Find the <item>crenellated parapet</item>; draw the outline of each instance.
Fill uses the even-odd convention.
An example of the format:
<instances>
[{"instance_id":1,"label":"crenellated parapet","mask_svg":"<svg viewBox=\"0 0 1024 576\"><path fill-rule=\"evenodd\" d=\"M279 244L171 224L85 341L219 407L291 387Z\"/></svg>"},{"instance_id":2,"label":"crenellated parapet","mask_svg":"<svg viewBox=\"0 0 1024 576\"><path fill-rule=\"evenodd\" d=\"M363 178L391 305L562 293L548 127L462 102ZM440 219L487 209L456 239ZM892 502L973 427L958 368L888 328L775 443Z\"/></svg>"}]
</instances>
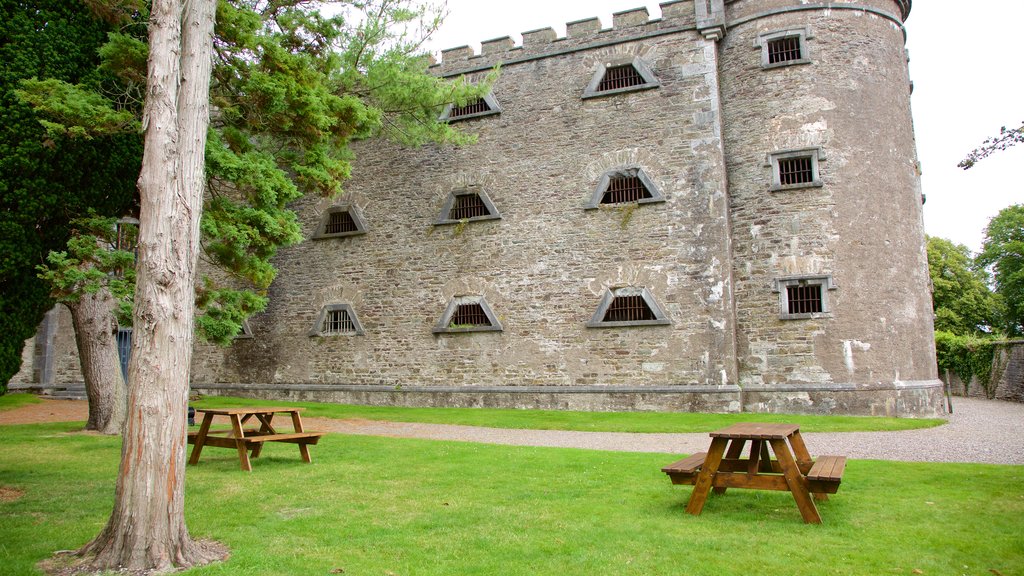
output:
<instances>
[{"instance_id":1,"label":"crenellated parapet","mask_svg":"<svg viewBox=\"0 0 1024 576\"><path fill-rule=\"evenodd\" d=\"M441 61L432 67L433 72L445 76L487 69L499 64L504 64L556 54L577 49L633 40L691 29L696 30L698 26L694 0L675 0L660 4L662 14L660 18L652 18L645 7L621 11L613 14L611 28L602 28L600 19L596 17L581 19L566 23L566 35L562 38L550 27L522 32L522 44L518 45L508 36L482 41L479 54L468 45L442 50Z\"/></svg>"}]
</instances>

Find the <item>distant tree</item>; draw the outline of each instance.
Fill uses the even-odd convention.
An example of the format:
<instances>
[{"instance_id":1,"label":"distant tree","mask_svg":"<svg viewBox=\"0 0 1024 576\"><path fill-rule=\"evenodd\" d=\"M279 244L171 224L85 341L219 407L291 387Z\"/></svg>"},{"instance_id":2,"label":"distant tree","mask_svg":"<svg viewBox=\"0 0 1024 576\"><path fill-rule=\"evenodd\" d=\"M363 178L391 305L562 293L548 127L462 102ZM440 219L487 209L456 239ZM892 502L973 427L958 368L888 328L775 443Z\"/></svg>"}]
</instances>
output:
<instances>
[{"instance_id":1,"label":"distant tree","mask_svg":"<svg viewBox=\"0 0 1024 576\"><path fill-rule=\"evenodd\" d=\"M959 335L974 335L989 332L996 324L999 303L987 285L985 272L974 268L974 263L968 247L937 237L927 237L927 252L933 291L933 308L935 315L935 329Z\"/></svg>"},{"instance_id":2,"label":"distant tree","mask_svg":"<svg viewBox=\"0 0 1024 576\"><path fill-rule=\"evenodd\" d=\"M54 305L47 282L37 277L36 267L45 262L48 252L64 250L70 237L71 221L92 209L99 215L120 216L132 212L136 203L135 179L141 162L141 141L138 133L124 132L85 140L48 132L39 121L44 119L14 93L21 80L33 77L47 77L88 86L99 86L109 78L96 67L101 62L97 49L106 42L110 26L94 18L80 2L65 0L0 0L0 113L0 327L0 394L19 368L24 341L35 333L46 311Z\"/></svg>"},{"instance_id":3,"label":"distant tree","mask_svg":"<svg viewBox=\"0 0 1024 576\"><path fill-rule=\"evenodd\" d=\"M137 227L133 224L118 225L118 219L90 216L71 221L75 227L64 251L50 253L40 275L51 287L51 296L70 310L88 400L89 412L86 429L106 434L120 434L126 415L127 389L120 365L120 359L115 336L121 326L131 326L131 300L135 285L134 254L130 248L134 246Z\"/></svg>"},{"instance_id":4,"label":"distant tree","mask_svg":"<svg viewBox=\"0 0 1024 576\"><path fill-rule=\"evenodd\" d=\"M1001 127L999 136L986 139L981 146L969 153L967 157L957 165L965 170L972 167L979 161L998 151L1004 150L1019 143L1024 142L1024 122L1020 127L1012 128Z\"/></svg>"},{"instance_id":5,"label":"distant tree","mask_svg":"<svg viewBox=\"0 0 1024 576\"><path fill-rule=\"evenodd\" d=\"M992 271L996 293L1000 295L1005 305L1005 316L1001 324L1008 336L1024 336L1024 205L1016 204L1003 209L991 219L985 230L985 237L981 253L977 256L977 262Z\"/></svg>"}]
</instances>

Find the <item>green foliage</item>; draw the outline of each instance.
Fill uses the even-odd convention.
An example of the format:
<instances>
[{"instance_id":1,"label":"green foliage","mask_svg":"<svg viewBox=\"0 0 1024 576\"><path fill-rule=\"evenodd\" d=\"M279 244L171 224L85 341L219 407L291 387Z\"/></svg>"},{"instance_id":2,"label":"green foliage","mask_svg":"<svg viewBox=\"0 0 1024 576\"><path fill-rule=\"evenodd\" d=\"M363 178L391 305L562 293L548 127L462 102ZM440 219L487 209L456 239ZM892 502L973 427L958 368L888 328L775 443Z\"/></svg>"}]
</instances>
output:
<instances>
[{"instance_id":1,"label":"green foliage","mask_svg":"<svg viewBox=\"0 0 1024 576\"><path fill-rule=\"evenodd\" d=\"M36 276L36 268L51 250L63 250L70 236L71 220L85 214L90 207L101 215L120 216L130 212L135 202L135 184L141 160L141 141L138 134L129 133L84 140L47 132L36 113L15 92L22 80L33 78L56 79L74 85L103 86L113 80L98 71L98 48L107 40L108 25L93 18L82 3L63 0L0 0L0 91L0 324L5 328L0 335L0 393L19 368L24 341L34 333L46 310L53 306L48 285Z\"/></svg>"},{"instance_id":2,"label":"green foliage","mask_svg":"<svg viewBox=\"0 0 1024 576\"><path fill-rule=\"evenodd\" d=\"M73 228L65 251L53 251L48 254L46 264L39 266L39 277L48 283L51 288L51 295L57 302L68 303L77 301L83 294L93 294L105 287L119 303L117 311L118 322L123 326L131 326L131 311L135 279L135 254L132 250L118 249L118 219L110 217L100 217L93 214L72 221ZM121 226L122 239L134 247L137 230L134 225Z\"/></svg>"},{"instance_id":3,"label":"green foliage","mask_svg":"<svg viewBox=\"0 0 1024 576\"><path fill-rule=\"evenodd\" d=\"M465 79L447 81L427 74L428 59L418 53L419 43L440 23L439 14L408 0L375 0L334 5L343 11L333 17L321 14L317 5L306 1L222 0L218 4L214 46L215 58L210 97L214 111L206 154L208 196L201 225L205 258L222 272L211 273L197 289L197 331L208 340L225 345L239 332L245 317L266 307L265 291L277 274L270 260L279 248L301 241L300 225L289 204L308 192L327 197L339 195L351 169L350 141L381 135L407 145L468 143L472 139L436 119L447 102L471 100L489 90L494 74L473 85ZM137 0L87 1L95 12L118 27L91 50L101 58L91 66L81 64L82 77L50 77L44 69L31 74L44 79L23 82L20 95L38 111L49 134L75 144L115 133L129 133L135 139L145 86L147 58L145 4ZM83 275L82 258L57 254L51 264ZM83 277L65 280L79 287L91 286ZM73 42L73 37L60 37L61 42Z\"/></svg>"},{"instance_id":4,"label":"green foliage","mask_svg":"<svg viewBox=\"0 0 1024 576\"><path fill-rule=\"evenodd\" d=\"M1024 335L1024 204L1016 204L1003 209L989 223L985 230L985 238L981 252L977 258L978 263L992 271L996 292L1002 299L1005 304L1005 315L1001 327L1008 335L1017 336Z\"/></svg>"},{"instance_id":5,"label":"green foliage","mask_svg":"<svg viewBox=\"0 0 1024 576\"><path fill-rule=\"evenodd\" d=\"M927 250L929 269L933 290L933 309L935 313L935 330L958 334L984 334L996 326L1000 304L989 289L985 272L975 268L968 248L942 238L927 237Z\"/></svg>"},{"instance_id":6,"label":"green foliage","mask_svg":"<svg viewBox=\"0 0 1024 576\"><path fill-rule=\"evenodd\" d=\"M968 335L958 335L941 331L935 331L937 361L940 372L950 371L959 377L966 389L974 377L985 391L987 396L991 398L994 392L994 387L1002 372L1001 366L996 366L997 352L1006 342L990 337L979 337Z\"/></svg>"}]
</instances>

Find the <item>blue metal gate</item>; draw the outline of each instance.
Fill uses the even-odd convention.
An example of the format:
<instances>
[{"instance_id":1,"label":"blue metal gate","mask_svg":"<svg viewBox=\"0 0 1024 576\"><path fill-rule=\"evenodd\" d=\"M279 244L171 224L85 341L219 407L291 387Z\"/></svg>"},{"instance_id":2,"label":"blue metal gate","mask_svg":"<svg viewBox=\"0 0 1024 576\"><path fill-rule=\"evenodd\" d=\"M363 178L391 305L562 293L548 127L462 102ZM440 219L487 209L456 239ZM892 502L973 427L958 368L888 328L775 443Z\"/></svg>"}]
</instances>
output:
<instances>
[{"instance_id":1,"label":"blue metal gate","mask_svg":"<svg viewBox=\"0 0 1024 576\"><path fill-rule=\"evenodd\" d=\"M132 333L132 328L120 328L116 336L118 352L122 374L124 379L127 383L127 375L128 365L131 347Z\"/></svg>"}]
</instances>

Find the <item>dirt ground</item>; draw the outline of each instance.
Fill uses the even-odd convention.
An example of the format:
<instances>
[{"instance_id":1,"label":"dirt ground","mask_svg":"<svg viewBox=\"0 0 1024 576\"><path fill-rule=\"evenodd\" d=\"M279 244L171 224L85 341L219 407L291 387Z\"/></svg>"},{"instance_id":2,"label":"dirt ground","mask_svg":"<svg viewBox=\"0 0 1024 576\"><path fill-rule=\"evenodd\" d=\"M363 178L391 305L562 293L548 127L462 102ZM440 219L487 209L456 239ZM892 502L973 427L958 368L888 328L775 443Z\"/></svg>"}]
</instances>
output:
<instances>
[{"instance_id":1,"label":"dirt ground","mask_svg":"<svg viewBox=\"0 0 1024 576\"><path fill-rule=\"evenodd\" d=\"M11 424L24 424L69 421L85 421L88 417L88 403L84 400L64 400L42 399L41 403L28 405L10 410L0 411L0 425Z\"/></svg>"}]
</instances>

